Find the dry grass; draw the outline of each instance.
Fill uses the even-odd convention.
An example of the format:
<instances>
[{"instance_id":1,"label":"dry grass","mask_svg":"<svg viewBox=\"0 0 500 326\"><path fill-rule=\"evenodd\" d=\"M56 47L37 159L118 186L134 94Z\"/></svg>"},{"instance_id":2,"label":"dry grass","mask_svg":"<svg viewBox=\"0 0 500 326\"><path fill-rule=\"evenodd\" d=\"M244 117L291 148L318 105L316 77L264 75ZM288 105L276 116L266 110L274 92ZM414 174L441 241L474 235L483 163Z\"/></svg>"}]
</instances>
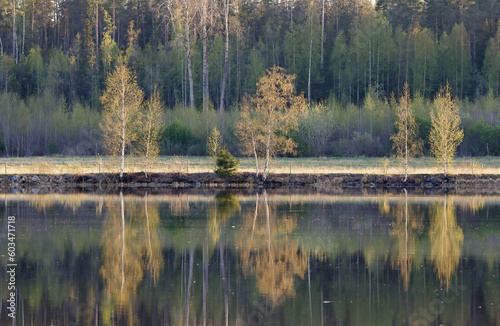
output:
<instances>
[{"instance_id":1,"label":"dry grass","mask_svg":"<svg viewBox=\"0 0 500 326\"><path fill-rule=\"evenodd\" d=\"M365 174L379 174L398 175L403 173L402 164L396 159L358 157L360 158L280 158L272 160L269 173L317 174L338 173ZM65 157L55 156L51 157L0 158L0 174L5 174L5 162L7 166L7 174L76 174L99 173L118 173L120 166L118 157ZM213 162L207 157L161 156L148 168L148 172L175 173L194 173L213 172ZM454 165L448 169L449 174L500 174L500 157L481 157L479 158L457 158ZM426 173L435 174L442 173L442 168L436 165L435 160L430 158L419 158L413 160L409 170L409 174L422 174ZM144 172L144 163L137 157L126 157L125 172ZM255 161L251 158L243 158L239 170L243 172L255 172ZM263 166L263 162L259 162L260 170Z\"/></svg>"}]
</instances>

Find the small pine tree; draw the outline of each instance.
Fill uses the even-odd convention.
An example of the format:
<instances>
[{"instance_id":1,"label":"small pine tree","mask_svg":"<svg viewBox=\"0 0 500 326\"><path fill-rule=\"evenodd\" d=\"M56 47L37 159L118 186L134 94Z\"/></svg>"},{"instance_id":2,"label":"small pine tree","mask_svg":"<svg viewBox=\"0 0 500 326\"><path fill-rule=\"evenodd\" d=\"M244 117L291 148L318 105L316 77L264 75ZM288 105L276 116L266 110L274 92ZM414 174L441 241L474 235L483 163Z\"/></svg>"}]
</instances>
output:
<instances>
[{"instance_id":1,"label":"small pine tree","mask_svg":"<svg viewBox=\"0 0 500 326\"><path fill-rule=\"evenodd\" d=\"M226 149L222 149L218 151L218 156L216 162L217 169L216 167L215 173L220 177L225 179L231 177L235 175L239 166L241 162L240 160L236 160L232 154Z\"/></svg>"}]
</instances>

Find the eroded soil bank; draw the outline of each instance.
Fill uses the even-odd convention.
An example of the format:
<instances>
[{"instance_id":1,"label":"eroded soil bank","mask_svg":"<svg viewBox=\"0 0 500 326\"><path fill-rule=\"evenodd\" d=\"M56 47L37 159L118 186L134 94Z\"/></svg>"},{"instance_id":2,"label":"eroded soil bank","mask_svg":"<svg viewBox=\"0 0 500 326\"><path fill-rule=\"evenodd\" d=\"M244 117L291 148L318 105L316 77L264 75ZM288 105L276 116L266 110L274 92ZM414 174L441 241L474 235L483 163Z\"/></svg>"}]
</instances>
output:
<instances>
[{"instance_id":1,"label":"eroded soil bank","mask_svg":"<svg viewBox=\"0 0 500 326\"><path fill-rule=\"evenodd\" d=\"M265 182L251 173L240 173L227 180L222 179L211 173L200 173L184 174L180 173L156 174L151 174L147 177L142 173L127 173L120 179L119 174L52 175L0 175L0 192L49 192L64 189L90 189L143 188L166 189L207 188L289 188L312 187L324 189L335 188L360 189L413 189L451 191L458 190L470 190L476 192L489 192L500 193L500 175L448 175L450 176L424 174L420 175L410 175L406 181L399 175L388 176L384 175L340 174L270 174Z\"/></svg>"}]
</instances>

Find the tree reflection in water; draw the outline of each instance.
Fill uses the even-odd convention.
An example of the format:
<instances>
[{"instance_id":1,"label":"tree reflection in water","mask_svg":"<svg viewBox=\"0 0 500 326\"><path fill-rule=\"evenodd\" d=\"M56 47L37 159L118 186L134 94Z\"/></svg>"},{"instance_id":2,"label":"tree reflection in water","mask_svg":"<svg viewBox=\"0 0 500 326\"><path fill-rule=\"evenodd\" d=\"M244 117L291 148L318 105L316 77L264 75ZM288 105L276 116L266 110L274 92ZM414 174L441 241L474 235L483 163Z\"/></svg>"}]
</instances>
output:
<instances>
[{"instance_id":1,"label":"tree reflection in water","mask_svg":"<svg viewBox=\"0 0 500 326\"><path fill-rule=\"evenodd\" d=\"M404 199L396 204L394 208L390 210L390 215L393 220L391 224L392 225L391 236L396 239L396 244L395 248L396 252L391 261L392 266L400 271L400 278L402 279L404 288L407 291L409 287L413 261L418 244L419 238L423 231L423 213L420 209L420 205L408 205L408 197L406 189L404 189Z\"/></svg>"},{"instance_id":2,"label":"tree reflection in water","mask_svg":"<svg viewBox=\"0 0 500 326\"><path fill-rule=\"evenodd\" d=\"M464 237L463 231L457 223L456 210L452 197L444 195L441 203L437 202L431 205L430 210L430 232L431 252L430 257L441 285L449 289L450 281L456 270L459 264Z\"/></svg>"},{"instance_id":3,"label":"tree reflection in water","mask_svg":"<svg viewBox=\"0 0 500 326\"><path fill-rule=\"evenodd\" d=\"M220 193L215 197L184 195L104 196L73 195L38 197L29 195L0 207L0 216L7 216L3 206L17 214L16 218L19 298L19 313L34 325L253 325L252 320L268 325L402 325L413 324L476 325L500 325L498 309L500 290L498 279L499 258L500 202L498 196L432 196L406 195L367 196L285 195L269 191L251 195ZM182 203L182 218L170 209L173 201ZM0 319L3 326L8 319L5 314ZM102 217L96 217L103 206Z\"/></svg>"},{"instance_id":4,"label":"tree reflection in water","mask_svg":"<svg viewBox=\"0 0 500 326\"><path fill-rule=\"evenodd\" d=\"M157 230L159 225L159 210L157 205L152 205L148 202L146 194L144 206L136 205L127 208L128 221L126 222L123 195L120 191L120 202L111 201L107 202L107 212L103 227L103 236L100 242L102 249L102 264L99 271L104 283L104 291L101 311L103 324L108 325L116 324L123 314L131 324L137 323L138 319L133 302L137 288L143 278L145 268L151 272L154 280L158 277L159 271L163 266L163 259Z\"/></svg>"},{"instance_id":5,"label":"tree reflection in water","mask_svg":"<svg viewBox=\"0 0 500 326\"><path fill-rule=\"evenodd\" d=\"M307 255L299 250L298 241L289 239L289 236L297 226L296 218L285 216L279 219L267 200L266 191L262 190L262 202L257 193L256 204L254 212L248 211L243 213L242 220L245 232L237 239L237 245L240 249L239 255L241 260L242 270L245 277L251 275L255 276L259 293L264 296L275 306L282 304L286 298L295 297L294 277L298 276L303 279L308 267ZM259 203L261 203L263 207L259 207Z\"/></svg>"}]
</instances>

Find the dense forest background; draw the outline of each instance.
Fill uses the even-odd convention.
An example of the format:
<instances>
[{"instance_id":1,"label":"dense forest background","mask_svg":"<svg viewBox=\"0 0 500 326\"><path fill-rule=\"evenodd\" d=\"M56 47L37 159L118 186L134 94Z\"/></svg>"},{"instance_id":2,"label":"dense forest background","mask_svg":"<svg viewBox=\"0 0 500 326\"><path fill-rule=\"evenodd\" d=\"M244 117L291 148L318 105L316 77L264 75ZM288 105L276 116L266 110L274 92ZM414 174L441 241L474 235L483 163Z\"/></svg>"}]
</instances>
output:
<instances>
[{"instance_id":1,"label":"dense forest background","mask_svg":"<svg viewBox=\"0 0 500 326\"><path fill-rule=\"evenodd\" d=\"M309 116L301 120L300 129L293 137L299 144L299 155L306 156L382 156L391 154L390 135L393 131L394 107L405 82L409 83L422 139L426 142L430 126L429 105L441 86L449 82L460 109L466 139L458 150L460 155L500 155L500 3L496 0L380 0L373 4L366 0L260 1L228 0L154 0L150 1L96 0L1 0L0 9L0 156L15 156L60 154L69 155L96 155L102 152L99 126L102 107L99 99L104 89L106 74L113 70L121 51L127 60L147 98L157 88L166 107L162 149L164 154L204 155L206 136L215 125L220 129L229 149L237 155L241 151L234 139L234 127L239 117L239 104L245 95L255 93L257 80L273 65L284 67L288 73L296 74L296 92L303 92L310 104Z\"/></svg>"}]
</instances>

